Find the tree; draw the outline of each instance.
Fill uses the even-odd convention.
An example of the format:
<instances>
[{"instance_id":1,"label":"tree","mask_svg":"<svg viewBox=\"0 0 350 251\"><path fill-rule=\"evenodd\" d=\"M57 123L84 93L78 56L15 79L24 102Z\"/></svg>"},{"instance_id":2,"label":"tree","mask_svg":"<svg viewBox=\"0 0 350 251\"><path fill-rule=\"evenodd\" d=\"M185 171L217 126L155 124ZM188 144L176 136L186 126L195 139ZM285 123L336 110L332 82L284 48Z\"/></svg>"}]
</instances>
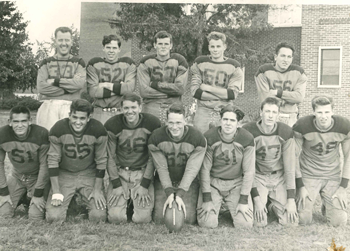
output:
<instances>
[{"instance_id":1,"label":"tree","mask_svg":"<svg viewBox=\"0 0 350 251\"><path fill-rule=\"evenodd\" d=\"M28 37L26 30L28 22L23 21L22 14L18 12L14 2L4 1L6 2L0 2L0 96L1 100L3 97L13 93L17 89L23 90L34 87L36 82L36 74L37 70L33 53L29 43L28 42Z\"/></svg>"},{"instance_id":2,"label":"tree","mask_svg":"<svg viewBox=\"0 0 350 251\"><path fill-rule=\"evenodd\" d=\"M262 61L266 60L266 52L254 49L253 44L253 37L261 31L272 29L267 22L266 14L269 7L268 5L235 4L163 4L147 3L143 4L125 3L121 3L116 11L116 19L110 22L116 24L120 27L119 31L122 38L126 40L136 35L140 42L139 45L146 47L149 51L153 46L153 37L156 32L162 30L167 30L173 35L174 41L174 45L173 50L180 53L185 56L191 64L198 55L208 54L206 35L213 31L219 31L225 33L227 37L227 48L226 55L234 58L241 62L243 65L249 61Z\"/></svg>"}]
</instances>

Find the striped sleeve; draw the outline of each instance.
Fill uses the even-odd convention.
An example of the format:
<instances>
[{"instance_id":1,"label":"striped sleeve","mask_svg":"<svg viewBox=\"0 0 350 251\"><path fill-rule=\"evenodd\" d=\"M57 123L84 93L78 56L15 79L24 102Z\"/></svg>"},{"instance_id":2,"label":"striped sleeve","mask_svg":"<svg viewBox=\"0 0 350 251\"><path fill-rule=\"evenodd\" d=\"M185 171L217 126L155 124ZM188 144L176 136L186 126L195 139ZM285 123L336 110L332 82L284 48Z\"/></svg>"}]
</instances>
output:
<instances>
[{"instance_id":1,"label":"striped sleeve","mask_svg":"<svg viewBox=\"0 0 350 251\"><path fill-rule=\"evenodd\" d=\"M305 73L302 73L294 87L293 90L290 91L279 89L280 92L277 96L286 101L290 103L293 103L298 104L302 102L305 96L306 87L307 79L307 75L306 77Z\"/></svg>"},{"instance_id":2,"label":"striped sleeve","mask_svg":"<svg viewBox=\"0 0 350 251\"><path fill-rule=\"evenodd\" d=\"M98 70L96 69L91 61L95 60L93 58L89 63L86 70L87 74L87 83L89 95L94 98L106 98L111 97L111 95L110 90L108 93L106 88L99 87L99 79Z\"/></svg>"},{"instance_id":3,"label":"striped sleeve","mask_svg":"<svg viewBox=\"0 0 350 251\"><path fill-rule=\"evenodd\" d=\"M257 87L257 91L260 101L261 102L267 98L267 97L271 96L269 92L270 90L270 88L268 80L264 73L260 71L260 68L258 72L255 76L255 82Z\"/></svg>"},{"instance_id":4,"label":"striped sleeve","mask_svg":"<svg viewBox=\"0 0 350 251\"><path fill-rule=\"evenodd\" d=\"M37 88L39 93L43 95L54 97L60 96L66 93L65 90L52 84L47 83L48 78L49 80L49 75L47 67L46 60L44 60L41 64L38 71L37 80Z\"/></svg>"},{"instance_id":5,"label":"striped sleeve","mask_svg":"<svg viewBox=\"0 0 350 251\"><path fill-rule=\"evenodd\" d=\"M83 60L81 58L77 64L77 67L75 72L73 78L60 78L59 81L59 87L63 88L65 90L70 93L74 93L84 88L85 88L86 80L86 73L85 64Z\"/></svg>"}]
</instances>

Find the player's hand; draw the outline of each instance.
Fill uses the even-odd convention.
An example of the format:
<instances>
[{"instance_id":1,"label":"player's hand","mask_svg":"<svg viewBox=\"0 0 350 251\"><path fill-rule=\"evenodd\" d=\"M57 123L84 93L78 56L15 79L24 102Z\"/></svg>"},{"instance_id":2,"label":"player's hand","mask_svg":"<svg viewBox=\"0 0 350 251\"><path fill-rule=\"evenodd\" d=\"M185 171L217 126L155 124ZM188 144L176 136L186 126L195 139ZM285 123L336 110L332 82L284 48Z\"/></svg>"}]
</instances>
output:
<instances>
[{"instance_id":1,"label":"player's hand","mask_svg":"<svg viewBox=\"0 0 350 251\"><path fill-rule=\"evenodd\" d=\"M13 204L12 201L10 197L10 195L6 195L8 196L0 196L0 207L6 203L8 202L13 208Z\"/></svg>"},{"instance_id":2,"label":"player's hand","mask_svg":"<svg viewBox=\"0 0 350 251\"><path fill-rule=\"evenodd\" d=\"M48 79L46 80L47 84L53 84L55 80L56 79Z\"/></svg>"},{"instance_id":3,"label":"player's hand","mask_svg":"<svg viewBox=\"0 0 350 251\"><path fill-rule=\"evenodd\" d=\"M255 196L253 200L254 200L254 217L257 222L261 222L265 220L265 215L267 215L267 211L266 207L261 201L261 200L260 196Z\"/></svg>"},{"instance_id":4,"label":"player's hand","mask_svg":"<svg viewBox=\"0 0 350 251\"><path fill-rule=\"evenodd\" d=\"M108 204L111 206L116 206L118 202L122 195L126 201L129 198L121 185L120 187L113 189L111 193L109 194L108 199Z\"/></svg>"},{"instance_id":5,"label":"player's hand","mask_svg":"<svg viewBox=\"0 0 350 251\"><path fill-rule=\"evenodd\" d=\"M202 207L197 209L198 211L197 215L198 213L199 218L201 218L205 217L204 219L205 223L208 219L210 212L213 211L215 215L216 213L217 215L217 210L216 212L214 205L212 201L207 201L209 202L203 202Z\"/></svg>"},{"instance_id":6,"label":"player's hand","mask_svg":"<svg viewBox=\"0 0 350 251\"><path fill-rule=\"evenodd\" d=\"M59 206L63 203L63 199L64 199L63 195L59 193L56 193L52 194L51 206L52 205L56 207ZM61 199L56 199L56 196L58 196L62 197L62 201Z\"/></svg>"},{"instance_id":7,"label":"player's hand","mask_svg":"<svg viewBox=\"0 0 350 251\"><path fill-rule=\"evenodd\" d=\"M88 200L94 198L95 203L96 207L98 210L102 210L106 209L106 200L102 191L103 190L98 189L94 189L88 198Z\"/></svg>"},{"instance_id":8,"label":"player's hand","mask_svg":"<svg viewBox=\"0 0 350 251\"><path fill-rule=\"evenodd\" d=\"M341 206L344 211L347 207L346 199L347 197L346 189L340 186L339 187L336 191L332 197L333 202L333 204L335 199L338 199Z\"/></svg>"},{"instance_id":9,"label":"player's hand","mask_svg":"<svg viewBox=\"0 0 350 251\"><path fill-rule=\"evenodd\" d=\"M297 199L296 197L297 206L298 210L303 209L305 209L306 199L310 200L311 201L312 201L306 188L304 186L298 189Z\"/></svg>"},{"instance_id":10,"label":"player's hand","mask_svg":"<svg viewBox=\"0 0 350 251\"><path fill-rule=\"evenodd\" d=\"M177 196L176 195L175 200L178 206L178 209L179 211L183 210L184 212L185 220L186 218L186 214L187 216L186 212L186 208L184 203L181 197Z\"/></svg>"},{"instance_id":11,"label":"player's hand","mask_svg":"<svg viewBox=\"0 0 350 251\"><path fill-rule=\"evenodd\" d=\"M241 212L243 215L246 221L248 221L247 217L251 218L252 220L253 218L253 211L250 209L248 204L238 204L237 208L236 209L236 214L238 214L238 212Z\"/></svg>"},{"instance_id":12,"label":"player's hand","mask_svg":"<svg viewBox=\"0 0 350 251\"><path fill-rule=\"evenodd\" d=\"M290 223L295 223L297 221L298 215L295 200L293 199L288 199L286 204L285 207L285 213L287 213L287 221Z\"/></svg>"},{"instance_id":13,"label":"player's hand","mask_svg":"<svg viewBox=\"0 0 350 251\"><path fill-rule=\"evenodd\" d=\"M46 201L45 201L43 196L41 197L37 197L33 196L31 200L30 205L34 204L41 212L44 212L45 207L46 203Z\"/></svg>"},{"instance_id":14,"label":"player's hand","mask_svg":"<svg viewBox=\"0 0 350 251\"><path fill-rule=\"evenodd\" d=\"M145 207L146 203L149 207L151 201L151 197L148 192L148 189L145 188L140 185L139 186L136 190L134 194L134 198L132 199L136 200L137 197L139 197L138 204L139 207L142 203L142 207Z\"/></svg>"},{"instance_id":15,"label":"player's hand","mask_svg":"<svg viewBox=\"0 0 350 251\"><path fill-rule=\"evenodd\" d=\"M173 193L171 194L170 194L164 204L163 209L163 218L165 214L165 212L167 207L169 206L169 208L172 208L172 204L174 200L175 194Z\"/></svg>"},{"instance_id":16,"label":"player's hand","mask_svg":"<svg viewBox=\"0 0 350 251\"><path fill-rule=\"evenodd\" d=\"M102 82L104 83L99 83L99 87L101 87L107 89L111 91L113 91L113 83L107 82Z\"/></svg>"}]
</instances>

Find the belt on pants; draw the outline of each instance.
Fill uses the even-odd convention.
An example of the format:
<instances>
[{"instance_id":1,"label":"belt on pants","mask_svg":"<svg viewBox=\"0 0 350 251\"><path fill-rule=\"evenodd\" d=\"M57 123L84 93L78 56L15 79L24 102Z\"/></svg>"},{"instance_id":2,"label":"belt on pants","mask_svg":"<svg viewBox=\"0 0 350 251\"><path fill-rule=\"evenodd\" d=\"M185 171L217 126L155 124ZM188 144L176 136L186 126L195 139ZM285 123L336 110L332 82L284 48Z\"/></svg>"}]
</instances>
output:
<instances>
[{"instance_id":1,"label":"belt on pants","mask_svg":"<svg viewBox=\"0 0 350 251\"><path fill-rule=\"evenodd\" d=\"M136 171L141 170L145 167L134 167L120 166L120 168L125 170L128 171Z\"/></svg>"}]
</instances>

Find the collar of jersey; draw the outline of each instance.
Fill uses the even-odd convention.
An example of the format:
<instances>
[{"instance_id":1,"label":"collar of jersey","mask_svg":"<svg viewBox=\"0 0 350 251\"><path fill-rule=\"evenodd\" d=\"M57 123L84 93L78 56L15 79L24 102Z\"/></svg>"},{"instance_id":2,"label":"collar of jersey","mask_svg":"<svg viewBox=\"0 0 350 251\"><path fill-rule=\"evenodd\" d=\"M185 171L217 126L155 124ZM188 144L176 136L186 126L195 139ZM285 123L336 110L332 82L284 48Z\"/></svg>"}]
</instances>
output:
<instances>
[{"instance_id":1,"label":"collar of jersey","mask_svg":"<svg viewBox=\"0 0 350 251\"><path fill-rule=\"evenodd\" d=\"M54 58L58 61L66 61L71 59L72 57L73 59L73 55L69 54L68 58L63 59L59 59L57 54L56 54L52 57Z\"/></svg>"}]
</instances>

